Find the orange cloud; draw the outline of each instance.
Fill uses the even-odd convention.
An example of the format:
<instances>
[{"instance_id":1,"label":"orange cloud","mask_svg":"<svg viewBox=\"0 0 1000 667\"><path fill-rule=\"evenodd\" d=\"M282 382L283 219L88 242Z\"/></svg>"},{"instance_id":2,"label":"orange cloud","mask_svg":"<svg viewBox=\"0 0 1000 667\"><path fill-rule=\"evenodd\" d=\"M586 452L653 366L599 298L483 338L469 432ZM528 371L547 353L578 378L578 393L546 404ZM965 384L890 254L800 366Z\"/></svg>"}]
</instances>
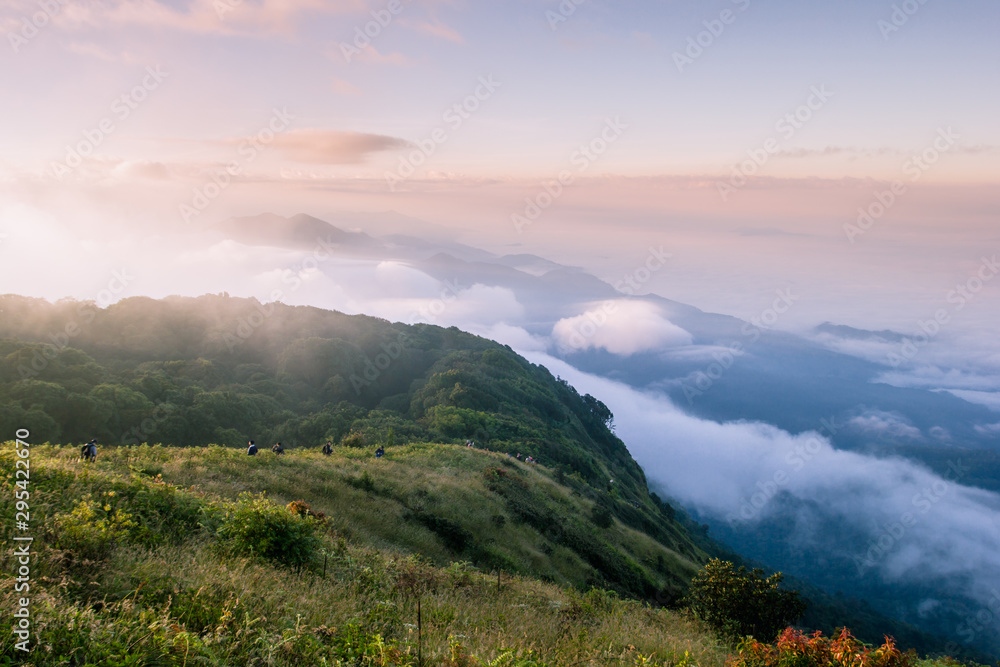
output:
<instances>
[{"instance_id":1,"label":"orange cloud","mask_svg":"<svg viewBox=\"0 0 1000 667\"><path fill-rule=\"evenodd\" d=\"M299 129L276 135L272 145L288 159L303 163L324 164L356 164L364 162L369 154L382 151L409 147L409 143L403 139L381 135L321 129Z\"/></svg>"},{"instance_id":2,"label":"orange cloud","mask_svg":"<svg viewBox=\"0 0 1000 667\"><path fill-rule=\"evenodd\" d=\"M182 10L156 0L99 0L85 4L69 4L56 18L56 23L73 28L92 28L112 25L139 26L161 29L165 28L196 33L240 34L254 34L290 33L299 19L306 13L343 14L362 12L367 6L364 0L262 0L258 3L247 0L194 0ZM24 0L15 0L15 9L37 11L35 3Z\"/></svg>"},{"instance_id":3,"label":"orange cloud","mask_svg":"<svg viewBox=\"0 0 1000 667\"><path fill-rule=\"evenodd\" d=\"M400 21L400 24L413 30L460 44L466 44L465 39L454 29L446 25L436 18L433 22L427 21Z\"/></svg>"},{"instance_id":4,"label":"orange cloud","mask_svg":"<svg viewBox=\"0 0 1000 667\"><path fill-rule=\"evenodd\" d=\"M380 53L374 46L369 46L360 50L360 54L356 57L360 61L377 65L389 65L407 67L413 64L406 56L398 52L394 52L385 54Z\"/></svg>"},{"instance_id":5,"label":"orange cloud","mask_svg":"<svg viewBox=\"0 0 1000 667\"><path fill-rule=\"evenodd\" d=\"M331 83L331 87L334 92L340 95L351 96L361 96L362 92L359 88L347 81L338 78L334 78Z\"/></svg>"}]
</instances>

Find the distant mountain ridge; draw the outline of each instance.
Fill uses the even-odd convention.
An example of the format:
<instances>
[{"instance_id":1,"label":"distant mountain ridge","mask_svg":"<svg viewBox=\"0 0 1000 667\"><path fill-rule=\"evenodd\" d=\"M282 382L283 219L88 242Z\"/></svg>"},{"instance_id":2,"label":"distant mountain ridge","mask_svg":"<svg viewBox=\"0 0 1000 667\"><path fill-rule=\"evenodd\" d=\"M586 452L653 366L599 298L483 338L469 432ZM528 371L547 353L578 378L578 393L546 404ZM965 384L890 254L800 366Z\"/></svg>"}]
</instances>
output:
<instances>
[{"instance_id":1,"label":"distant mountain ridge","mask_svg":"<svg viewBox=\"0 0 1000 667\"><path fill-rule=\"evenodd\" d=\"M320 240L328 244L355 248L370 248L375 249L382 246L366 233L344 231L324 221L306 214L297 214L289 219L269 212L255 216L233 218L220 222L215 228L233 240L249 245L292 246L302 248L314 247Z\"/></svg>"},{"instance_id":2,"label":"distant mountain ridge","mask_svg":"<svg viewBox=\"0 0 1000 667\"><path fill-rule=\"evenodd\" d=\"M814 332L822 334L830 334L840 338L858 340L877 340L893 342L902 342L906 337L905 335L891 330L870 331L844 325L839 325L828 322L824 322L814 328Z\"/></svg>"}]
</instances>

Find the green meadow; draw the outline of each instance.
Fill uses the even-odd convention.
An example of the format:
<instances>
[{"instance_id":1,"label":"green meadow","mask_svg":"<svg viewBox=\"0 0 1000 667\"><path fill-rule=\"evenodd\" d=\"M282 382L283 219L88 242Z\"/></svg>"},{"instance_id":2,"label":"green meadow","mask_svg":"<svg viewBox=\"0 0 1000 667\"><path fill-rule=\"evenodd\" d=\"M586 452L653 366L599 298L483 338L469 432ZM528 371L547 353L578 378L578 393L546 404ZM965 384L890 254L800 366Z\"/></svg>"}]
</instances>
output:
<instances>
[{"instance_id":1,"label":"green meadow","mask_svg":"<svg viewBox=\"0 0 1000 667\"><path fill-rule=\"evenodd\" d=\"M7 664L62 665L355 665L428 664L469 665L620 664L723 665L728 654L726 644L685 613L630 599L630 587L671 592L696 571L704 555L683 539L668 547L600 512L600 506L570 485L558 484L549 470L498 454L454 445L414 444L390 448L381 460L367 450L338 447L329 458L317 451L291 450L281 456L265 451L254 458L232 448L133 447L103 450L94 464L79 462L79 448L42 445L31 447L31 523L34 536L31 582L34 642L27 657L14 650L12 634L0 639ZM3 625L12 623L14 565L8 551L3 555ZM5 476L2 500L4 542L14 536L13 472ZM13 442L0 455L6 470L13 471ZM298 513L285 507L298 500Z\"/></svg>"}]
</instances>

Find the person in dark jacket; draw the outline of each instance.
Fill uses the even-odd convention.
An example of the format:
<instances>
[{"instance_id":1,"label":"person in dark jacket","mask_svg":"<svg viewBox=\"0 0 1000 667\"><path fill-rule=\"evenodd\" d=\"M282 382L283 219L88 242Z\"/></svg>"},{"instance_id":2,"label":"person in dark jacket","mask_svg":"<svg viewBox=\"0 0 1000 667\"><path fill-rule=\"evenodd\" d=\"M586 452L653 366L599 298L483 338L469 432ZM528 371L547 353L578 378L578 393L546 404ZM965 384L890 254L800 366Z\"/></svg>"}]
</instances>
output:
<instances>
[{"instance_id":1,"label":"person in dark jacket","mask_svg":"<svg viewBox=\"0 0 1000 667\"><path fill-rule=\"evenodd\" d=\"M331 442L327 441L324 446L323 445L322 451L324 455L329 456L332 454L332 449Z\"/></svg>"},{"instance_id":2,"label":"person in dark jacket","mask_svg":"<svg viewBox=\"0 0 1000 667\"><path fill-rule=\"evenodd\" d=\"M276 455L280 455L284 453L284 449L279 441L273 445L271 449Z\"/></svg>"},{"instance_id":3,"label":"person in dark jacket","mask_svg":"<svg viewBox=\"0 0 1000 667\"><path fill-rule=\"evenodd\" d=\"M254 456L259 452L253 440L250 440L248 444L247 455Z\"/></svg>"},{"instance_id":4,"label":"person in dark jacket","mask_svg":"<svg viewBox=\"0 0 1000 667\"><path fill-rule=\"evenodd\" d=\"M92 462L96 461L97 450L96 439L93 439L81 448L81 456L85 462Z\"/></svg>"}]
</instances>

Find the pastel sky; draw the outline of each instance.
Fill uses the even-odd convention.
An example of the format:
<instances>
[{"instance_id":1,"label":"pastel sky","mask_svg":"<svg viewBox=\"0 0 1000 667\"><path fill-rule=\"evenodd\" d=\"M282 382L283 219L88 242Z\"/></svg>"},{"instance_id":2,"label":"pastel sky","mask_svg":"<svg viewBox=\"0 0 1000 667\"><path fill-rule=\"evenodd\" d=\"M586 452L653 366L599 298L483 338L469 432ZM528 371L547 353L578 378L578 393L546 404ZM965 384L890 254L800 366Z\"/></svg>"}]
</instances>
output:
<instances>
[{"instance_id":1,"label":"pastel sky","mask_svg":"<svg viewBox=\"0 0 1000 667\"><path fill-rule=\"evenodd\" d=\"M613 279L642 261L649 247L662 245L674 254L674 264L650 282L648 289L704 308L749 317L780 288L796 287L815 303L800 324L831 319L857 325L897 325L925 316L951 287L980 264L983 253L999 252L1000 172L1000 42L996 41L1000 5L988 0L698 1L508 0L490 3L455 0L3 0L0 7L2 110L0 129L0 258L23 261L48 238L76 238L89 253L224 219L267 211L318 215L393 212L437 226L456 238L500 252L533 252ZM34 292L52 298L73 293L73 281L52 279L69 260L55 252L29 258L40 271ZM896 180L900 189L867 229L856 229L859 208L879 213ZM557 196L547 203L561 172L569 177Z\"/></svg>"}]
</instances>

